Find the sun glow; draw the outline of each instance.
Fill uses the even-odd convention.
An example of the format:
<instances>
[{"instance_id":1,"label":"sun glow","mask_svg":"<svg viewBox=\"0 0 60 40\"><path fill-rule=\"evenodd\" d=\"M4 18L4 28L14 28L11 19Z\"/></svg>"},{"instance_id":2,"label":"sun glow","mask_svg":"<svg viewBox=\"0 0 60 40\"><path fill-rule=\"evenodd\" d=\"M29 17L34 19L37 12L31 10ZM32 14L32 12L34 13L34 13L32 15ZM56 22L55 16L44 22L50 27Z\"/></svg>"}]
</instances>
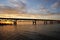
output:
<instances>
[{"instance_id":1,"label":"sun glow","mask_svg":"<svg viewBox=\"0 0 60 40\"><path fill-rule=\"evenodd\" d=\"M11 21L7 21L4 23L9 24L13 24L13 22Z\"/></svg>"},{"instance_id":2,"label":"sun glow","mask_svg":"<svg viewBox=\"0 0 60 40\"><path fill-rule=\"evenodd\" d=\"M0 24L13 24L13 21L12 21L6 20L8 21L0 21Z\"/></svg>"}]
</instances>

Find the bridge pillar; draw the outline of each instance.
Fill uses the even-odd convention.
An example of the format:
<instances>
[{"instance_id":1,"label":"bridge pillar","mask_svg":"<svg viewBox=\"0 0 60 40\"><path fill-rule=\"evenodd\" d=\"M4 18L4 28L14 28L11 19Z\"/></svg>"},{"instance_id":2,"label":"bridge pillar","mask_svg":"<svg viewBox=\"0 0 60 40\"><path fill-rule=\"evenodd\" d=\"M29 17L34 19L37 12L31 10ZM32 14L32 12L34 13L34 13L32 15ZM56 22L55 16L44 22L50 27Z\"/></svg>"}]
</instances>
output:
<instances>
[{"instance_id":1,"label":"bridge pillar","mask_svg":"<svg viewBox=\"0 0 60 40\"><path fill-rule=\"evenodd\" d=\"M44 24L47 24L47 21L44 21Z\"/></svg>"},{"instance_id":2,"label":"bridge pillar","mask_svg":"<svg viewBox=\"0 0 60 40\"><path fill-rule=\"evenodd\" d=\"M59 24L60 24L60 21L55 21Z\"/></svg>"},{"instance_id":3,"label":"bridge pillar","mask_svg":"<svg viewBox=\"0 0 60 40\"><path fill-rule=\"evenodd\" d=\"M36 25L36 20L33 20L33 24Z\"/></svg>"},{"instance_id":4,"label":"bridge pillar","mask_svg":"<svg viewBox=\"0 0 60 40\"><path fill-rule=\"evenodd\" d=\"M14 20L14 25L17 25L17 20Z\"/></svg>"}]
</instances>

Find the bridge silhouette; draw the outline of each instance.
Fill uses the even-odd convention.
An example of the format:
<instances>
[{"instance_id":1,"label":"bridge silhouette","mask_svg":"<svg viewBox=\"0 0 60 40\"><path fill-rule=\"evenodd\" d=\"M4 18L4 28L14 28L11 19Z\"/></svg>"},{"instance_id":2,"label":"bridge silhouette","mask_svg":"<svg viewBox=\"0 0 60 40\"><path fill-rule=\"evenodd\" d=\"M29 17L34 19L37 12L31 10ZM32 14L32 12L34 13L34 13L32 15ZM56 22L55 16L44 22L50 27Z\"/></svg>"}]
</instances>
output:
<instances>
[{"instance_id":1,"label":"bridge silhouette","mask_svg":"<svg viewBox=\"0 0 60 40\"><path fill-rule=\"evenodd\" d=\"M0 19L5 19L10 20L8 19L12 20L16 20L14 22L15 26L17 24L17 20L32 20L32 23L35 24L36 24L36 21L44 21L44 24L48 24L48 20L50 24L53 24L54 21L60 23L60 15L54 14L55 15L51 14L50 15L48 14L8 14L4 13L6 14L0 14Z\"/></svg>"}]
</instances>

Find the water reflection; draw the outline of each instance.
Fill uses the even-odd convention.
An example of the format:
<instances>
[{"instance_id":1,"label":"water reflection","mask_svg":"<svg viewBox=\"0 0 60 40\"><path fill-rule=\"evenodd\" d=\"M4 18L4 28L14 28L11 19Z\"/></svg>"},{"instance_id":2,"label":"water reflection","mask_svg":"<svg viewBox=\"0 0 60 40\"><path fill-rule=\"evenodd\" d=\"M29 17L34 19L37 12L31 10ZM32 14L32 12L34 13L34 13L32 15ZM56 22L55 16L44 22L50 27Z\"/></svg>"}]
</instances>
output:
<instances>
[{"instance_id":1,"label":"water reflection","mask_svg":"<svg viewBox=\"0 0 60 40\"><path fill-rule=\"evenodd\" d=\"M6 25L0 26L0 39L3 40L19 40L17 39L22 40L44 40L44 39L49 40L52 39L50 40L54 39L52 40L57 39L55 40L59 39L60 35L60 24L56 24L55 26L55 24L47 25L28 25L24 24L26 25Z\"/></svg>"}]
</instances>

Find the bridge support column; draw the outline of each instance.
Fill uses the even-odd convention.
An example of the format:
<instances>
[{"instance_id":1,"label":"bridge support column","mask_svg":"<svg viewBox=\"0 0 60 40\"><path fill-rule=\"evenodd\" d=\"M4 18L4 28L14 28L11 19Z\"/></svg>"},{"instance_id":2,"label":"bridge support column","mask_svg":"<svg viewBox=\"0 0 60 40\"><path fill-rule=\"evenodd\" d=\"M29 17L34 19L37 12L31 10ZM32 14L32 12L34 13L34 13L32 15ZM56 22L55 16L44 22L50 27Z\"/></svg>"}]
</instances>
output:
<instances>
[{"instance_id":1,"label":"bridge support column","mask_svg":"<svg viewBox=\"0 0 60 40\"><path fill-rule=\"evenodd\" d=\"M44 24L47 24L47 21L44 21Z\"/></svg>"},{"instance_id":2,"label":"bridge support column","mask_svg":"<svg viewBox=\"0 0 60 40\"><path fill-rule=\"evenodd\" d=\"M36 20L33 20L33 24L36 25Z\"/></svg>"},{"instance_id":3,"label":"bridge support column","mask_svg":"<svg viewBox=\"0 0 60 40\"><path fill-rule=\"evenodd\" d=\"M59 24L60 24L60 21L55 21Z\"/></svg>"},{"instance_id":4,"label":"bridge support column","mask_svg":"<svg viewBox=\"0 0 60 40\"><path fill-rule=\"evenodd\" d=\"M17 20L14 20L14 25L17 25Z\"/></svg>"}]
</instances>

